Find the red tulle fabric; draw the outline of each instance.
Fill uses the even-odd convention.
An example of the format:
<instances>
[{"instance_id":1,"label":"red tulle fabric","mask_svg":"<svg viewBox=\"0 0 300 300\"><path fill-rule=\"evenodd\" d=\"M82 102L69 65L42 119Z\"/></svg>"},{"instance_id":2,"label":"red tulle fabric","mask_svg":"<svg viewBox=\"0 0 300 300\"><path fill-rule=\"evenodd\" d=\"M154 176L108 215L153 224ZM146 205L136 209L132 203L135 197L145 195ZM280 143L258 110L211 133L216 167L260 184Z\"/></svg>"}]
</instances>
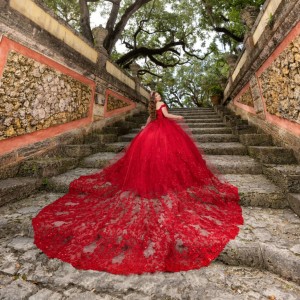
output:
<instances>
[{"instance_id":1,"label":"red tulle fabric","mask_svg":"<svg viewBox=\"0 0 300 300\"><path fill-rule=\"evenodd\" d=\"M138 274L146 272L167 271L173 272L198 268L206 266L218 256L229 240L236 236L243 221L237 188L218 179L207 166L194 141L177 122L164 117L161 107L157 112L157 119L149 123L134 139L118 160L96 174L81 177L71 183L69 193L44 208L33 220L36 245L47 255L52 258L58 258L80 269L88 269L111 272L117 274Z\"/></svg>"}]
</instances>

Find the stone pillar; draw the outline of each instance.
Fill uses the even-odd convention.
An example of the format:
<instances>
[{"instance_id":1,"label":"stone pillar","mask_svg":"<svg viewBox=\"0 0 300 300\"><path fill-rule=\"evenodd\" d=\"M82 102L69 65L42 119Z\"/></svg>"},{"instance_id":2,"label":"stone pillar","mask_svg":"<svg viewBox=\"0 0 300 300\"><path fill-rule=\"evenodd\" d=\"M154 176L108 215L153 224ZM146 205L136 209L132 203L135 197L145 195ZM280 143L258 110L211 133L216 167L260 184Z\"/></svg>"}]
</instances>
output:
<instances>
[{"instance_id":1,"label":"stone pillar","mask_svg":"<svg viewBox=\"0 0 300 300\"><path fill-rule=\"evenodd\" d=\"M256 76L255 75L251 77L250 82L250 86L253 99L254 106L257 116L262 119L265 119L265 114L264 109L263 102L259 86Z\"/></svg>"},{"instance_id":2,"label":"stone pillar","mask_svg":"<svg viewBox=\"0 0 300 300\"><path fill-rule=\"evenodd\" d=\"M95 46L96 49L104 51L102 50L104 50L103 46L103 42L106 37L108 33L108 31L104 28L101 26L97 26L99 27L96 27L92 30L94 38Z\"/></svg>"},{"instance_id":3,"label":"stone pillar","mask_svg":"<svg viewBox=\"0 0 300 300\"><path fill-rule=\"evenodd\" d=\"M134 62L130 64L130 69L132 73L132 75L133 77L137 77L138 76L138 72L141 67L136 63Z\"/></svg>"}]
</instances>

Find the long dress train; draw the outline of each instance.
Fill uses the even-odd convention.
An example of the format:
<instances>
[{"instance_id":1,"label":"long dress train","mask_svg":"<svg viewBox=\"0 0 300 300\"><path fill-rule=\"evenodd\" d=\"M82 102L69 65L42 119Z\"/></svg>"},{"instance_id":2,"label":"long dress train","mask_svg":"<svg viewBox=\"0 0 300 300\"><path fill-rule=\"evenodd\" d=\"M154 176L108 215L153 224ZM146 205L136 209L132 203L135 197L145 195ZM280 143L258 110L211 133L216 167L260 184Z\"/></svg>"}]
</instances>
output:
<instances>
[{"instance_id":1,"label":"long dress train","mask_svg":"<svg viewBox=\"0 0 300 300\"><path fill-rule=\"evenodd\" d=\"M165 118L162 112L163 105L157 112L157 119L149 123L133 140L120 159L97 173L82 177L72 182L68 193L43 209L39 213L32 221L35 235L35 243L49 258L58 258L80 269L89 269L121 274L141 273L145 272L189 270L206 266L217 257L228 242L236 236L243 221L237 188L219 179L207 166L195 143L179 124L172 120Z\"/></svg>"}]
</instances>

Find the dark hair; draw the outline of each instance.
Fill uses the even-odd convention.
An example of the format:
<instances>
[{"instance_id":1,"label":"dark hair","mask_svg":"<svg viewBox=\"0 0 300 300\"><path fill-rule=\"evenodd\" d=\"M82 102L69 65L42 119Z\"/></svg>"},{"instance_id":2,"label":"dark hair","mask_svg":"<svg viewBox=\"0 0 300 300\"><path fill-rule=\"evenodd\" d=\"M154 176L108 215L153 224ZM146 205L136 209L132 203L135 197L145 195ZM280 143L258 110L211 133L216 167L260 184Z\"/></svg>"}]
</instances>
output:
<instances>
[{"instance_id":1,"label":"dark hair","mask_svg":"<svg viewBox=\"0 0 300 300\"><path fill-rule=\"evenodd\" d=\"M154 91L150 93L150 98L148 106L148 110L149 114L151 120L155 120L156 118L156 111L155 94L158 92Z\"/></svg>"}]
</instances>

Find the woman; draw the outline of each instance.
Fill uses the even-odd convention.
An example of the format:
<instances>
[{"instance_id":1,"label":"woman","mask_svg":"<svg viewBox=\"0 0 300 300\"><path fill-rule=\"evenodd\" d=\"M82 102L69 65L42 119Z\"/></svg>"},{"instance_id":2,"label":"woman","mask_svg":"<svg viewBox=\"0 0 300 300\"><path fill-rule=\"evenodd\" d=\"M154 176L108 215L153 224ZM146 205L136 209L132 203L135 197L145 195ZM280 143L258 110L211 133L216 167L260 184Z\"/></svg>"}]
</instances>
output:
<instances>
[{"instance_id":1,"label":"woman","mask_svg":"<svg viewBox=\"0 0 300 300\"><path fill-rule=\"evenodd\" d=\"M138 274L146 272L189 270L206 266L218 256L229 240L234 238L243 222L237 189L231 185L220 181L207 167L195 143L176 121L183 117L168 113L166 106L161 100L160 94L156 92L151 95L149 107L150 115L144 128L133 140L120 159L96 174L81 177L71 183L69 193L43 209L33 220L36 245L52 258L58 258L80 269L88 269L111 272L117 274Z\"/></svg>"}]
</instances>

